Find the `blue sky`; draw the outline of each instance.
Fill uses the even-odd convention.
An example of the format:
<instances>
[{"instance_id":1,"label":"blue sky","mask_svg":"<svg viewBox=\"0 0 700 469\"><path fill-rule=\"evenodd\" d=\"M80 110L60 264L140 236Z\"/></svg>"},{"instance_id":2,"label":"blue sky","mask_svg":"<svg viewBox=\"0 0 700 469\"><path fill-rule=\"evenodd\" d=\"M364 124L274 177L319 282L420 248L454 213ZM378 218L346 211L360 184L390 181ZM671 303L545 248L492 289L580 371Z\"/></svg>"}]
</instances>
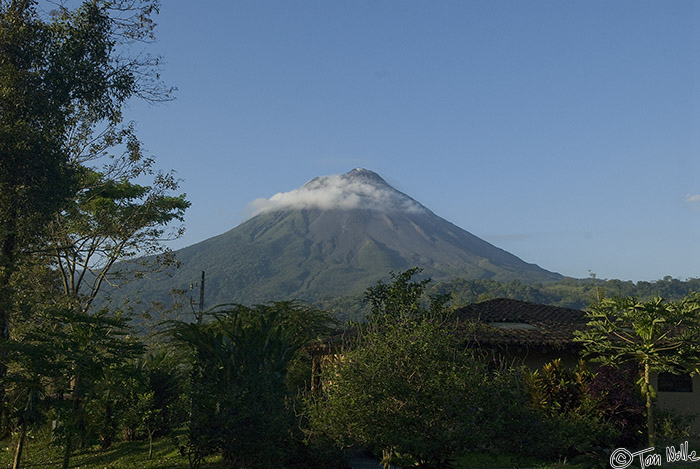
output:
<instances>
[{"instance_id":1,"label":"blue sky","mask_svg":"<svg viewBox=\"0 0 700 469\"><path fill-rule=\"evenodd\" d=\"M587 277L590 270L602 278L653 280L668 275L683 279L700 276L700 138L700 2L686 1L372 1L164 0L159 17L158 41L149 51L163 55L162 79L179 89L173 102L156 106L133 102L126 117L136 121L143 143L162 169L175 168L192 205L186 219L187 233L171 247L184 247L231 229L249 217L249 202L296 188L316 176L343 173L357 167L369 168L440 216L531 263L574 277Z\"/></svg>"}]
</instances>

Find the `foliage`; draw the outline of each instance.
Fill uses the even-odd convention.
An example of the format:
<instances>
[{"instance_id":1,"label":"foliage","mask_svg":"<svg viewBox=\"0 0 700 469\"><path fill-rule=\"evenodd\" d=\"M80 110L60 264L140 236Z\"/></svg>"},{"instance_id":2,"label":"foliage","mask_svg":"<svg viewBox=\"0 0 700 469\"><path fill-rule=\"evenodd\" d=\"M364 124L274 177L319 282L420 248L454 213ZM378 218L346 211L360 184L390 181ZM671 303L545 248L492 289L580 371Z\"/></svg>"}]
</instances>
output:
<instances>
[{"instance_id":1,"label":"foliage","mask_svg":"<svg viewBox=\"0 0 700 469\"><path fill-rule=\"evenodd\" d=\"M650 383L650 373L654 371L666 371L673 372L694 371L700 361L700 296L692 295L676 303L666 301L660 298L641 303L636 298L615 298L602 300L599 305L592 306L587 314L589 320L585 331L576 332L576 340L584 346L584 355L606 364L616 365L628 362L637 363L644 372L638 383L646 399L648 443L653 446L655 438L652 399L656 395Z\"/></svg>"},{"instance_id":2,"label":"foliage","mask_svg":"<svg viewBox=\"0 0 700 469\"><path fill-rule=\"evenodd\" d=\"M609 402L617 396L609 396L610 392L615 393L614 389L605 389L607 401L599 394L602 380L596 382L597 374L588 369L582 361L574 368L564 367L560 359L556 359L537 370L526 374L530 408L543 416L551 434L551 450L560 456L570 457L591 451L596 448L608 448L620 446L620 428L613 419L619 413L627 411L619 409L610 409Z\"/></svg>"},{"instance_id":3,"label":"foliage","mask_svg":"<svg viewBox=\"0 0 700 469\"><path fill-rule=\"evenodd\" d=\"M312 341L328 336L338 326L328 313L301 301L283 301L251 306L236 305L220 305L214 308L214 322L198 325L177 323L172 332L177 341L187 343L194 353L187 360L191 363L189 436L183 448L195 467L207 455L219 453L233 466L268 467L284 464L290 467L303 467L303 461L322 456L327 462L336 460L333 454L325 449L302 444L302 436L295 427L292 409L301 390L308 389L311 377L311 357L305 345ZM242 434L240 428L250 429Z\"/></svg>"},{"instance_id":4,"label":"foliage","mask_svg":"<svg viewBox=\"0 0 700 469\"><path fill-rule=\"evenodd\" d=\"M594 376L592 372L587 370L583 362L579 362L577 367L572 369L563 366L560 358L555 360L528 374L527 379L529 387L531 405L536 409L541 410L550 415L572 412L580 412L586 404L586 396L588 387Z\"/></svg>"},{"instance_id":5,"label":"foliage","mask_svg":"<svg viewBox=\"0 0 700 469\"><path fill-rule=\"evenodd\" d=\"M133 414L137 419L138 427L143 428L148 436L149 446L148 458L151 459L153 452L153 437L169 434L179 424L183 422L186 409L182 406L182 402L180 398L182 389L177 369L171 361L165 351L159 353L147 355L143 366L145 381L145 385L136 396L135 408Z\"/></svg>"},{"instance_id":6,"label":"foliage","mask_svg":"<svg viewBox=\"0 0 700 469\"><path fill-rule=\"evenodd\" d=\"M606 295L624 297L636 297L645 300L660 296L674 300L679 300L695 291L700 291L700 279L690 279L683 281L669 277L653 282L642 281L636 282L613 279L598 279L592 274L590 278L583 279L567 278L558 281L526 283L516 280L507 282L490 279L478 279L456 278L436 283L430 287L429 292L434 293L451 294L457 306L499 298L505 298L577 309L584 309L592 304L596 304L600 298Z\"/></svg>"},{"instance_id":7,"label":"foliage","mask_svg":"<svg viewBox=\"0 0 700 469\"><path fill-rule=\"evenodd\" d=\"M141 370L134 363L135 358L121 362L113 364L106 369L103 377L95 386L94 398L85 403L86 415L85 427L89 434L84 438L91 444L99 444L101 448L108 449L117 439L120 427L124 422L124 417L134 405L129 398L131 393L138 389L142 380Z\"/></svg>"},{"instance_id":8,"label":"foliage","mask_svg":"<svg viewBox=\"0 0 700 469\"><path fill-rule=\"evenodd\" d=\"M184 422L186 408L182 401L184 378L177 362L172 355L165 350L158 350L149 352L130 362L126 368L128 373L121 374L120 386L112 386L120 390L119 394L111 393L105 396L104 406L106 410L110 405L120 411L116 422L122 429L124 439L131 441L137 438L137 431L144 431L149 440L149 452L151 454L153 438L170 434L177 426Z\"/></svg>"},{"instance_id":9,"label":"foliage","mask_svg":"<svg viewBox=\"0 0 700 469\"><path fill-rule=\"evenodd\" d=\"M12 467L19 467L23 452L27 435L39 426L44 423L46 418L45 389L42 383L36 367L31 366L34 362L41 361L44 355L42 346L26 345L22 347L10 347L12 343L1 344L8 347L5 351L7 357L16 361L4 377L3 383L6 393L6 408L8 412L9 421L14 423L18 431L14 462Z\"/></svg>"},{"instance_id":10,"label":"foliage","mask_svg":"<svg viewBox=\"0 0 700 469\"><path fill-rule=\"evenodd\" d=\"M289 415L284 406L285 385L284 380L286 367L293 354L293 347L289 345L288 335L274 317L255 316L243 313L220 318L212 325L178 324L173 329L174 338L192 348L193 356L190 390L191 403L187 445L185 449L193 467L198 467L206 456L220 452L231 467L279 467L284 457L284 448L290 424Z\"/></svg>"},{"instance_id":11,"label":"foliage","mask_svg":"<svg viewBox=\"0 0 700 469\"><path fill-rule=\"evenodd\" d=\"M169 195L170 191L178 188L177 181L169 174L155 174L152 186L144 186L134 183L134 179L144 177L152 172L153 160L141 158L140 153L132 153L109 164L101 171L80 167L79 193L49 225L48 233L49 247L61 281L61 294L74 299L78 308L87 313L104 282L113 283L125 274L124 269L108 278L115 263L138 254L152 254L161 252L163 248L161 243L169 238L166 230L169 223L183 220L184 212L189 205L182 195ZM172 236L179 236L182 231L176 231Z\"/></svg>"},{"instance_id":12,"label":"foliage","mask_svg":"<svg viewBox=\"0 0 700 469\"><path fill-rule=\"evenodd\" d=\"M697 414L687 413L680 414L668 409L657 409L655 413L655 417L657 421L657 437L659 446L666 446L677 445L681 442L690 440L695 441L699 435L691 429L693 421L697 416Z\"/></svg>"},{"instance_id":13,"label":"foliage","mask_svg":"<svg viewBox=\"0 0 700 469\"><path fill-rule=\"evenodd\" d=\"M150 18L157 6L155 0L86 0L73 10L62 5L46 18L33 0L3 0L0 4L0 202L0 288L5 288L19 255L27 254L43 232L44 224L72 197L75 156L86 150L94 156L114 142L112 137L122 117L121 108L127 99L134 96L156 99L169 93L160 85L156 68L159 60L142 54L129 57L127 46L133 42L152 38L154 24ZM98 123L107 127L107 131L93 134Z\"/></svg>"},{"instance_id":14,"label":"foliage","mask_svg":"<svg viewBox=\"0 0 700 469\"><path fill-rule=\"evenodd\" d=\"M137 60L128 60L126 55L116 56L117 39L129 21L114 22L107 8L125 8L126 1L109 2L87 1L72 11L63 8L48 19L43 17L33 0L3 0L0 4L0 113L0 220L0 243L2 247L2 266L8 268L17 252L25 251L41 231L42 224L62 207L71 195L72 172L69 163L72 148L68 143L72 129L88 115L93 124L103 119L112 123L119 121L121 104L140 89L138 74L145 72L153 64ZM132 33L149 33L148 12L143 9L141 25L129 24Z\"/></svg>"},{"instance_id":15,"label":"foliage","mask_svg":"<svg viewBox=\"0 0 700 469\"><path fill-rule=\"evenodd\" d=\"M319 309L308 303L298 300L289 300L287 301L275 301L265 304L250 306L235 304L226 304L215 307L216 315L219 319L225 321L240 317L252 318L256 317L265 318L275 323L286 332L290 345L294 348L295 352L288 364L286 372L286 381L289 392L293 394L302 389L310 387L311 374L311 355L306 345L313 341L327 337L337 330L339 323L326 311Z\"/></svg>"},{"instance_id":16,"label":"foliage","mask_svg":"<svg viewBox=\"0 0 700 469\"><path fill-rule=\"evenodd\" d=\"M644 417L645 406L636 390L636 382L640 373L637 364L632 363L618 366L600 366L596 369L595 374L587 387L588 394L595 404L595 408L603 419L613 425L620 434L619 440L615 447L639 447L642 443L644 433L645 421Z\"/></svg>"},{"instance_id":17,"label":"foliage","mask_svg":"<svg viewBox=\"0 0 700 469\"><path fill-rule=\"evenodd\" d=\"M92 424L95 418L96 403L114 370L122 367L125 362L141 353L142 347L137 341L128 336L127 320L118 315L110 316L104 310L92 315L74 313L70 308L59 306L38 311L33 317L33 327L26 330L20 340L7 343L12 363L7 379L11 380L18 376L32 376L37 389L45 396L52 396L50 406L41 406L45 413L48 409L60 425L56 429L56 438L64 447L64 466L67 466L75 442L82 446L90 444L94 440L97 426Z\"/></svg>"},{"instance_id":18,"label":"foliage","mask_svg":"<svg viewBox=\"0 0 700 469\"><path fill-rule=\"evenodd\" d=\"M387 462L401 460L405 463L410 461L429 467L446 465L451 454L471 440L472 446L480 443L479 424L484 418L475 394L484 383L483 371L454 348L452 337L443 326L430 319L406 319L398 323L364 331L358 341L337 360L323 370L323 396L311 400L310 408L311 433L328 435L342 446L349 446L356 442L366 444L378 451L384 451Z\"/></svg>"},{"instance_id":19,"label":"foliage","mask_svg":"<svg viewBox=\"0 0 700 469\"><path fill-rule=\"evenodd\" d=\"M368 288L365 294L365 301L370 304L371 312L370 321L386 321L390 323L395 323L407 316L414 315L420 311L420 301L426 287L430 283L430 279L424 279L417 282L412 280L413 276L421 272L421 268L413 268L397 274L390 271L390 275L393 280L389 285L380 280L375 286Z\"/></svg>"},{"instance_id":20,"label":"foliage","mask_svg":"<svg viewBox=\"0 0 700 469\"><path fill-rule=\"evenodd\" d=\"M308 408L311 437L326 435L343 447L359 442L383 452L385 465L390 462L413 463L426 467L444 467L448 465L450 456L456 449L479 439L479 423L483 418L475 395L483 384L484 376L476 363L455 347L455 340L443 323L444 315L442 299L433 303L425 312L419 302L428 281L414 282L410 278L420 270L413 269L397 275L391 274L395 281L387 285L381 282L367 291L366 298L373 310L367 324L360 326L357 336L337 360L330 362L323 371L323 396L309 397Z\"/></svg>"},{"instance_id":21,"label":"foliage","mask_svg":"<svg viewBox=\"0 0 700 469\"><path fill-rule=\"evenodd\" d=\"M337 326L337 321L330 316L326 311L321 310L310 304L299 300L289 300L285 301L275 301L265 304L260 304L252 306L248 306L237 304L228 304L218 305L213 311L219 322L235 321L239 318L264 318L277 324L289 334L289 342L297 349L312 340L324 337L334 331Z\"/></svg>"},{"instance_id":22,"label":"foliage","mask_svg":"<svg viewBox=\"0 0 700 469\"><path fill-rule=\"evenodd\" d=\"M508 451L524 456L567 458L591 453L619 442L622 429L609 420L622 412L615 408L625 397L602 392L596 375L582 366L572 370L564 368L559 360L524 378L523 370L512 368L488 368L465 351L459 349L446 321L448 317L440 303L433 309L423 306L420 301L428 285L428 281L414 282L410 279L418 270L392 275L394 282L388 285L381 282L366 291L371 310L367 324L359 326L357 335L347 343L344 352L323 367L322 395L308 398L309 438L323 435L346 447L359 442L383 453L384 461L426 467L446 467L457 450L475 450Z\"/></svg>"},{"instance_id":23,"label":"foliage","mask_svg":"<svg viewBox=\"0 0 700 469\"><path fill-rule=\"evenodd\" d=\"M92 55L99 57L102 43L96 42L78 47L80 40L65 34L73 25L63 22L51 24L40 19L32 1L1 1L0 6L0 340L5 341L10 339L10 315L14 307L14 290L11 286L11 278L30 249L37 241L44 223L59 209L70 193L71 176L67 163L68 157L63 146L63 138L68 125L68 109L74 101L91 103L91 92L104 91L103 84L90 79L81 84L77 79ZM0 435L6 430L6 416L4 388L0 388ZM76 24L74 30L80 34L96 26L91 16L81 24ZM7 360L0 355L0 378L5 377ZM96 76L105 70L95 67Z\"/></svg>"},{"instance_id":24,"label":"foliage","mask_svg":"<svg viewBox=\"0 0 700 469\"><path fill-rule=\"evenodd\" d=\"M13 339L8 325L21 322L14 318L22 292L14 283L19 268L29 264L51 264L47 257L47 227L55 236L57 224L48 222L75 212L69 202L79 200L86 189L97 189L86 184L86 180L96 181L95 174L102 174L101 188L128 183L134 172L99 173L94 167L94 160L108 155L108 149L124 145L125 156L103 167L112 169L128 166L140 152L132 126L122 124L122 107L129 98L136 96L149 100L169 99L169 90L162 87L157 71L158 60L142 53L131 55L128 48L134 43L152 40L154 24L150 17L157 12L157 0L87 0L70 5L64 1L55 5L55 11L44 12L34 0L1 0L0 5L0 342ZM99 252L105 246L89 247L69 236L54 237L53 249L58 253L54 271L70 277L71 283L64 282L64 293L69 292L75 303L81 293L79 282L71 282L85 274L86 265L74 262L69 276L60 260L72 256L76 261L90 251ZM69 314L87 312L89 301L81 309L59 298L53 302L71 310ZM7 417L4 387L0 386L0 417ZM6 377L8 361L4 355L0 357L0 380ZM5 422L0 420L0 435L5 428ZM77 330L86 322L79 318ZM161 206L163 212L171 211L171 207ZM98 229L97 237L106 234ZM12 346L0 350L4 354ZM85 204L79 211L87 211Z\"/></svg>"},{"instance_id":25,"label":"foliage","mask_svg":"<svg viewBox=\"0 0 700 469\"><path fill-rule=\"evenodd\" d=\"M653 282L643 281L636 282L613 279L583 279L565 278L559 281L527 283L516 280L506 282L490 279L458 278L446 280L435 280L426 286L426 294L431 295L448 295L456 307L497 298L505 298L577 309L584 309L597 302L599 296L604 294L624 297L631 296L646 301L658 296L678 301L695 291L700 291L700 278L692 278L684 281L668 277ZM315 305L333 312L334 316L344 320L357 320L363 318L369 311L360 294L350 295L350 289L326 290L314 296ZM280 295L270 289L268 295Z\"/></svg>"}]
</instances>

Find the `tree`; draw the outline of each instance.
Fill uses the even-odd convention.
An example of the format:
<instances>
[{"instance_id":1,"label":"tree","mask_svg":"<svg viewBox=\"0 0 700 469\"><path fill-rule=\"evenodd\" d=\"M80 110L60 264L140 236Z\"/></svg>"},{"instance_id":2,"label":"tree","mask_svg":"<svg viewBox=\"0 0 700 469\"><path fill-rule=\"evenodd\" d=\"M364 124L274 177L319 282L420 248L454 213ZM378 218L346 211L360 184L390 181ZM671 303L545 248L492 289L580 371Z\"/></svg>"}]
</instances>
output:
<instances>
[{"instance_id":1,"label":"tree","mask_svg":"<svg viewBox=\"0 0 700 469\"><path fill-rule=\"evenodd\" d=\"M115 137L124 134L121 109L124 102L132 96L155 100L167 97L168 91L162 87L157 71L158 59L140 54L129 56L127 47L136 41L146 41L152 38L155 25L150 17L157 12L158 0L86 0L72 11L60 3L51 15L44 17L35 0L0 0L0 342L10 339L10 316L15 306L12 278L20 264L31 254L44 248L42 238L46 222L62 209L74 194L76 172L87 160L79 155L96 156L116 142ZM6 417L4 388L0 387L0 412ZM7 360L0 356L0 379L6 375Z\"/></svg>"},{"instance_id":2,"label":"tree","mask_svg":"<svg viewBox=\"0 0 700 469\"><path fill-rule=\"evenodd\" d=\"M234 318L239 316L268 318L278 324L288 335L289 344L294 348L295 354L289 361L286 372L286 378L288 391L293 394L311 385L312 365L312 358L309 349L305 347L310 342L328 337L337 330L338 322L327 312L300 300L284 300L250 306L238 305L222 305L218 308L229 308L216 314L220 317Z\"/></svg>"},{"instance_id":3,"label":"tree","mask_svg":"<svg viewBox=\"0 0 700 469\"><path fill-rule=\"evenodd\" d=\"M106 399L105 406L117 406L121 409L117 422L123 425L124 438L129 442L135 438L137 429L144 429L149 441L149 450L148 459L152 457L152 445L154 437L166 435L176 426L185 420L186 409L182 404L184 377L180 371L179 361L165 350L155 350L128 364L128 373L122 374L122 391L117 399Z\"/></svg>"},{"instance_id":4,"label":"tree","mask_svg":"<svg viewBox=\"0 0 700 469\"><path fill-rule=\"evenodd\" d=\"M367 289L364 298L365 302L369 304L371 312L367 319L371 321L381 321L396 322L402 318L419 314L423 311L420 302L431 279L424 279L418 282L413 280L414 276L422 272L421 268L415 267L400 273L389 272L393 281L387 284L380 280L376 285ZM441 312L448 297L443 295L432 299L431 310Z\"/></svg>"},{"instance_id":5,"label":"tree","mask_svg":"<svg viewBox=\"0 0 700 469\"><path fill-rule=\"evenodd\" d=\"M190 347L192 351L190 394L191 403L187 449L191 467L198 467L207 455L221 452L225 461L233 467L279 467L283 465L285 444L290 428L290 416L285 407L285 375L288 363L295 349L289 344L289 334L273 315L253 315L243 310L218 319L214 324L176 324L172 333L177 341Z\"/></svg>"},{"instance_id":6,"label":"tree","mask_svg":"<svg viewBox=\"0 0 700 469\"><path fill-rule=\"evenodd\" d=\"M483 442L481 437L486 415L480 410L481 392L488 387L487 375L477 362L455 348L452 335L441 325L428 319L415 319L382 328L364 332L356 344L344 352L337 361L329 363L323 370L323 394L309 400L310 435L325 435L344 448L359 442L383 453L383 464L396 463L407 466L432 467L447 467L452 454L458 450L477 447Z\"/></svg>"},{"instance_id":7,"label":"tree","mask_svg":"<svg viewBox=\"0 0 700 469\"><path fill-rule=\"evenodd\" d=\"M582 360L575 368L563 366L560 359L556 359L533 371L527 370L524 374L530 409L541 418L547 433L543 439L547 441L545 454L556 454L561 457L571 457L589 452L596 447L615 447L621 443L621 432L627 424L624 420L642 406L640 401L633 399L623 402L631 407L620 409L614 407L615 401L634 393L634 387L618 392L619 385L624 383L624 373L618 369L616 374L611 376L604 367L600 379L597 373L588 369ZM632 433L639 428L632 428ZM601 386L607 386L603 391Z\"/></svg>"},{"instance_id":8,"label":"tree","mask_svg":"<svg viewBox=\"0 0 700 469\"><path fill-rule=\"evenodd\" d=\"M43 376L40 369L47 366L48 362L47 357L49 353L47 344L11 343L4 343L6 356L10 358L10 361L21 365L15 372L7 375L4 380L9 418L15 421L17 429L19 429L13 465L13 469L20 467L24 446L28 432L45 421L45 387L42 381ZM15 347L6 347L13 344Z\"/></svg>"},{"instance_id":9,"label":"tree","mask_svg":"<svg viewBox=\"0 0 700 469\"><path fill-rule=\"evenodd\" d=\"M74 312L70 306L57 304L43 307L32 316L33 326L24 328L20 339L5 344L12 360L9 373L4 380L11 385L7 388L25 400L30 391L39 396L47 396L57 422L56 437L63 443L64 451L63 467L68 467L72 449L78 436L84 444L86 435L91 434L89 406L104 390L114 369L119 368L141 353L143 348L139 342L128 335L127 319L119 316L109 316L105 310L89 315ZM49 408L33 405L33 420L38 422L38 410L45 411ZM23 428L27 413L24 409L20 415L19 422ZM22 443L23 431L17 447Z\"/></svg>"},{"instance_id":10,"label":"tree","mask_svg":"<svg viewBox=\"0 0 700 469\"><path fill-rule=\"evenodd\" d=\"M634 362L640 366L642 373L639 383L646 402L648 440L650 445L654 445L655 439L654 420L652 402L655 392L651 385L650 375L654 372L666 371L675 373L697 371L700 364L700 295L691 295L676 303L659 298L640 303L636 298L605 298L587 312L588 322L585 330L577 332L575 340L584 346L584 355L605 364L618 365L628 362Z\"/></svg>"},{"instance_id":11,"label":"tree","mask_svg":"<svg viewBox=\"0 0 700 469\"><path fill-rule=\"evenodd\" d=\"M77 310L87 314L104 283L115 281L109 277L115 263L137 255L164 253L162 242L180 235L182 231L176 229L174 233L167 233L169 222L183 220L184 212L189 205L182 195L169 195L170 190L177 189L178 185L172 174L157 173L151 186L142 186L131 181L150 174L153 160L141 158L140 151L132 150L128 155L117 158L101 171L81 167L80 190L75 199L69 202L64 210L56 214L53 221L49 224L47 237L52 254L52 262L57 268L61 284L60 295L72 299ZM130 266L128 274L123 267L116 275L126 277L139 271Z\"/></svg>"},{"instance_id":12,"label":"tree","mask_svg":"<svg viewBox=\"0 0 700 469\"><path fill-rule=\"evenodd\" d=\"M155 172L153 159L144 156L132 124L123 124L122 106L131 96L153 101L169 100L170 91L161 85L157 69L159 60L142 53L128 54L133 43L152 41L155 24L151 19L158 9L158 0L83 0L73 10L61 2L50 15L44 15L33 0L0 0L0 207L0 339L10 346L0 346L0 412L7 417L4 384L23 374L51 380L58 396L69 390L71 404L63 410L61 431L65 443L64 466L68 464L75 434L83 437L88 407L98 392L113 393L108 381L131 352L125 349L119 361L110 356L111 336L126 327L120 316L90 309L115 263L135 255L163 253L161 242L182 231L167 232L169 222L180 220L189 204L183 197L169 194L179 186L172 173ZM14 326L28 325L29 332L22 338L51 334L64 340L46 340L51 349L42 362L65 357L52 368L39 370L42 360L24 361L22 355L14 354L14 376L7 378L8 352L17 348L8 326L11 313ZM36 294L12 286L19 284L17 278L42 269L42 282L25 282ZM113 420L107 402L104 429ZM136 184L151 175L153 182L149 185ZM85 344L84 338L89 336L97 349ZM107 431L102 442L108 445L111 439ZM26 295L36 301L29 309ZM75 348L69 354L63 353L68 346Z\"/></svg>"},{"instance_id":13,"label":"tree","mask_svg":"<svg viewBox=\"0 0 700 469\"><path fill-rule=\"evenodd\" d=\"M357 336L349 342L336 361L329 361L322 372L323 394L309 398L310 435L326 435L341 446L348 446L358 442L382 452L385 466L392 462L423 467L446 467L452 454L458 449L476 446L481 441L484 419L480 407L480 395L488 386L486 371L466 352L458 348L455 338L447 326L444 298L439 298L423 308L421 300L429 280L413 281L412 276L420 272L418 268L392 275L394 281L389 284L381 282L367 290L365 297L373 309L366 324L358 326Z\"/></svg>"},{"instance_id":14,"label":"tree","mask_svg":"<svg viewBox=\"0 0 700 469\"><path fill-rule=\"evenodd\" d=\"M154 436L168 433L178 424L184 420L180 406L181 386L181 378L171 359L165 351L153 354L149 354L146 358L145 368L147 381L147 388L144 393L139 396L138 406L141 411L141 422L147 433L149 440L149 460L152 456L152 441Z\"/></svg>"}]
</instances>

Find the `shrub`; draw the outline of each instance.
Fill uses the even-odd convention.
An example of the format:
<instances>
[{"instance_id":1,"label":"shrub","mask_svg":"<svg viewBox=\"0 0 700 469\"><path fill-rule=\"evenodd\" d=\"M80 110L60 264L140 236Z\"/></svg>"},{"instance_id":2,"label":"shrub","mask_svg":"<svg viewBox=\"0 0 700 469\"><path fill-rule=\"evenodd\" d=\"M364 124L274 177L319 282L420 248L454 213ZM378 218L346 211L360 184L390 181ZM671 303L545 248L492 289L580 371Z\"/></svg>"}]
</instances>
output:
<instances>
[{"instance_id":1,"label":"shrub","mask_svg":"<svg viewBox=\"0 0 700 469\"><path fill-rule=\"evenodd\" d=\"M534 372L526 373L530 407L545 419L549 437L548 452L568 457L620 446L635 446L639 441L644 420L642 403L634 393L633 380L633 370L619 370L604 366L593 373L581 361L576 368L563 367L560 360L555 360Z\"/></svg>"},{"instance_id":2,"label":"shrub","mask_svg":"<svg viewBox=\"0 0 700 469\"><path fill-rule=\"evenodd\" d=\"M599 412L602 418L614 426L620 433L619 440L612 446L627 447L637 447L644 443L645 437L644 431L646 426L645 407L637 388L636 382L639 376L638 367L633 363L628 363L617 367L609 366L602 366L597 369L595 374L588 386L588 394L593 401L595 409Z\"/></svg>"},{"instance_id":3,"label":"shrub","mask_svg":"<svg viewBox=\"0 0 700 469\"><path fill-rule=\"evenodd\" d=\"M416 464L426 467L444 467L455 450L468 446L479 447L484 443L482 427L487 418L479 404L478 399L485 376L478 364L452 347L452 336L438 323L429 319L406 320L363 333L356 344L323 371L323 396L310 398L309 419L312 433L326 435L341 446L348 446L359 442L383 453L386 461Z\"/></svg>"}]
</instances>

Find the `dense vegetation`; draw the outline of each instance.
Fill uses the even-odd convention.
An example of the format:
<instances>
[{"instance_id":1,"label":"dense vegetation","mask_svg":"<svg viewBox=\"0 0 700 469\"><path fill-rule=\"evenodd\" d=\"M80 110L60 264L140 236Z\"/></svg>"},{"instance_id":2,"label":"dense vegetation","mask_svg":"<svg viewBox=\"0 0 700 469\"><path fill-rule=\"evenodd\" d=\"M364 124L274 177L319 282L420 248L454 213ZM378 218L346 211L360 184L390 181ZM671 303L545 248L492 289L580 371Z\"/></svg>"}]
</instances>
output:
<instances>
[{"instance_id":1,"label":"dense vegetation","mask_svg":"<svg viewBox=\"0 0 700 469\"><path fill-rule=\"evenodd\" d=\"M366 320L349 329L335 359L328 357L321 371L321 390L311 391L312 362L307 345L332 336L339 325L328 313L302 302L279 302L251 307L233 305L208 313L208 321L162 323L160 333L136 339L124 335L126 323L118 317L42 315L44 328L33 328L14 351L8 390L15 401L12 424L16 454L27 435L47 434L47 421L59 422L47 442L82 460L123 447L124 442L142 440L140 464L158 468L162 457L168 466L209 467L344 467L344 451L363 449L390 463L428 468L471 467L476 454L482 461L509 453L515 466L536 461L575 460L584 465L603 463L605 449L642 445L646 421L645 408L635 385L639 372L637 366L592 368L582 363L575 369L564 368L558 359L536 371L498 361L469 347L454 333L446 296L427 297L429 280L413 281L414 268L368 289L365 298L370 310ZM77 394L74 382L77 372L92 379ZM61 325L70 324L78 333L68 335ZM673 428L667 419L661 437ZM42 350L56 355L49 364ZM56 453L46 452L47 461L56 459Z\"/></svg>"},{"instance_id":2,"label":"dense vegetation","mask_svg":"<svg viewBox=\"0 0 700 469\"><path fill-rule=\"evenodd\" d=\"M593 371L581 364L577 369L565 369L558 359L534 372L514 364L507 365L464 345L464 336L454 335L445 296L435 296L423 306L421 300L430 282L410 280L415 270L395 275L390 285L381 283L369 289L366 296L371 311L366 321L356 326L358 332L347 340L342 357L327 364L322 395L313 395L308 399L309 435L329 438L342 448L362 443L381 455L384 462L428 468L450 467L462 451L506 452L523 457L543 457L576 458L590 462L603 462L599 449L639 444L643 420L643 407L634 387L637 371L605 368Z\"/></svg>"},{"instance_id":3,"label":"dense vegetation","mask_svg":"<svg viewBox=\"0 0 700 469\"><path fill-rule=\"evenodd\" d=\"M448 295L452 306L457 307L468 304L498 298L506 298L583 310L605 297L631 297L648 300L658 297L678 301L696 291L700 291L700 279L691 278L683 281L668 276L654 282L642 281L636 282L613 279L598 279L593 276L586 279L565 278L561 280L543 283L526 283L517 280L505 282L487 279L477 279L455 278L449 281L436 281L427 286L427 295ZM320 296L313 304L331 311L340 319L351 320L359 320L369 312L369 306L363 300L361 295L349 297L332 297Z\"/></svg>"},{"instance_id":4,"label":"dense vegetation","mask_svg":"<svg viewBox=\"0 0 700 469\"><path fill-rule=\"evenodd\" d=\"M601 449L640 444L645 430L661 440L673 427L665 417L654 433L649 379L642 379L646 407L632 384L641 370L698 371L697 296L686 296L700 281L665 279L656 283L586 280L528 285L487 280L459 280L433 285L413 268L369 288L362 299L335 300L331 295L315 305L292 299L249 306L234 304L210 308L205 318L193 316L164 321L165 314L183 309L150 309L136 330L129 304L112 307L95 301L104 285L128 280L114 266L150 253L155 264L129 270L135 275L173 262L161 241L177 236L187 203L171 173L156 172L154 160L144 155L133 126L122 121L122 107L130 96L159 101L170 96L158 81L157 60L128 52L133 42L152 40L156 0L88 0L45 16L33 0L0 0L0 423L0 460L16 469L29 460L34 464L108 466L286 468L344 467L345 450L364 450L391 462L426 468L447 467L505 452L516 458L601 460ZM608 367L565 369L556 360L537 372L487 359L452 332L451 307L496 296L578 307L591 303L589 330L579 336L588 353L602 360ZM339 319L364 319L347 326L347 339L320 365L312 356L312 348L339 342ZM680 301L604 300L605 295L663 296ZM610 332L632 346L615 344ZM320 390L311 383L319 372ZM317 307L324 302L338 313Z\"/></svg>"}]
</instances>

